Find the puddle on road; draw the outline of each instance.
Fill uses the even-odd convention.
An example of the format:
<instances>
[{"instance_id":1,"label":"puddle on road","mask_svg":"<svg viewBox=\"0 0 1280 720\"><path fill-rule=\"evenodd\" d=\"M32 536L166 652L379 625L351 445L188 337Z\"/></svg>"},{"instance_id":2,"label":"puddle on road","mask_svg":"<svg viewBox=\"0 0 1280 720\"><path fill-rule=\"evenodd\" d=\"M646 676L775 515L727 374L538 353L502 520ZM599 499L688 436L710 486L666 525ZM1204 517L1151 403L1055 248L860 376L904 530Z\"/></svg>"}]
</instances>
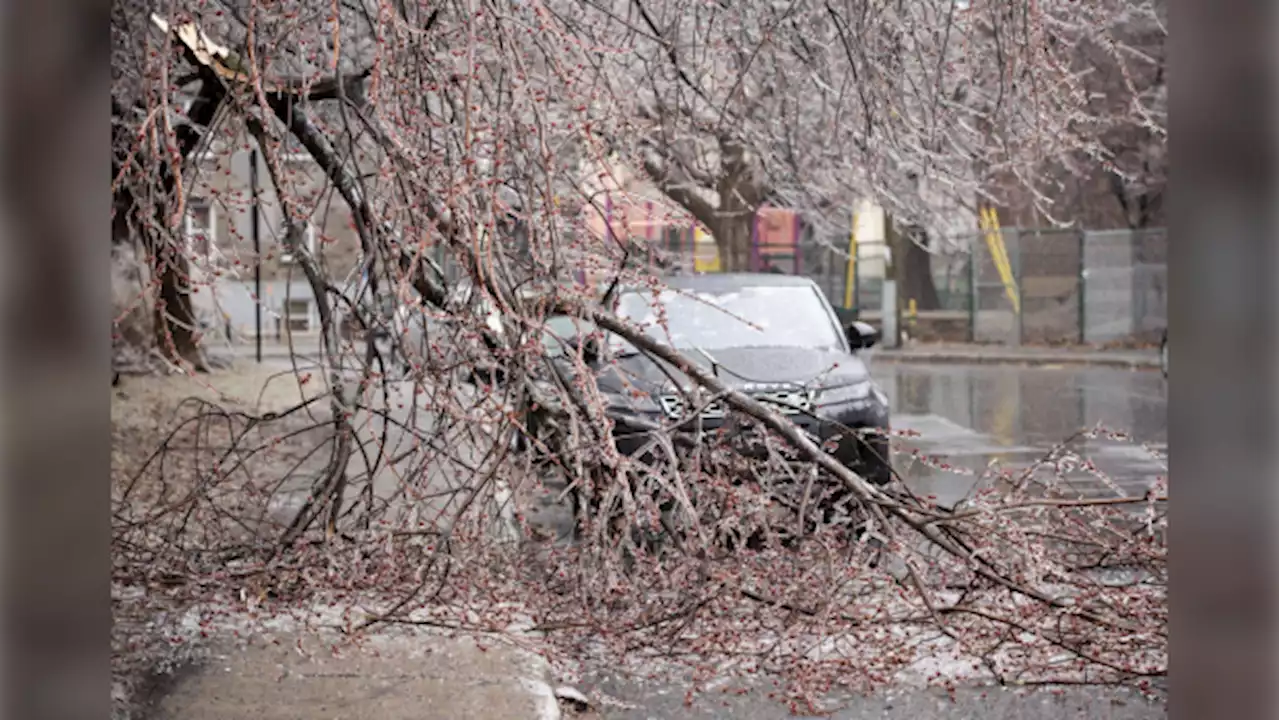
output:
<instances>
[{"instance_id":1,"label":"puddle on road","mask_svg":"<svg viewBox=\"0 0 1280 720\"><path fill-rule=\"evenodd\" d=\"M911 487L922 494L934 494L941 502L963 498L993 462L1017 474L1033 464L1055 445L1083 428L1099 425L1128 432L1163 455L1166 447L1165 394L1160 376L1107 368L1010 367L945 365L872 364L872 374L891 401L893 428L917 434L896 441L895 465ZM1156 478L1167 475L1167 463L1139 444L1098 440L1076 448L1126 493L1143 494ZM1115 490L1106 483L1084 473L1072 473L1075 486L1085 495L1115 495ZM912 458L912 450L962 470L962 474L938 469Z\"/></svg>"},{"instance_id":2,"label":"puddle on road","mask_svg":"<svg viewBox=\"0 0 1280 720\"><path fill-rule=\"evenodd\" d=\"M990 483L1004 470L1018 476L1043 459L1049 449L1020 446L1003 446L990 437L965 428L958 429L964 432L933 433L925 426L920 436L898 438L895 442L894 465L901 477L914 492L926 496L934 496L940 504L950 505L976 490L979 482ZM1114 496L1117 488L1127 495L1143 495L1159 477L1168 475L1167 461L1152 453L1165 451L1163 446L1144 447L1117 441L1091 441L1076 446L1075 451L1092 462L1109 482L1082 470L1072 471L1067 475L1072 487L1086 497Z\"/></svg>"}]
</instances>

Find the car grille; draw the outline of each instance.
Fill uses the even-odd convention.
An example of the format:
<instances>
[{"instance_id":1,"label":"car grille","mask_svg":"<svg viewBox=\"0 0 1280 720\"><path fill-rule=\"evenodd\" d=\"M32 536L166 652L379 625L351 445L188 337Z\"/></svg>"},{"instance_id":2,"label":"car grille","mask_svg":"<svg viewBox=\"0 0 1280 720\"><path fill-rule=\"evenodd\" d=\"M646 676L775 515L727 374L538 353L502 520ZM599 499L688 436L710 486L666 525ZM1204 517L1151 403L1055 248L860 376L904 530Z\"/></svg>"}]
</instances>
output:
<instances>
[{"instance_id":1,"label":"car grille","mask_svg":"<svg viewBox=\"0 0 1280 720\"><path fill-rule=\"evenodd\" d=\"M783 415L796 415L813 412L813 393L806 390L780 390L764 392L750 392L746 394L759 402L771 406ZM660 405L665 414L673 418L682 417L687 413L685 398L681 395L667 394L659 398ZM721 401L716 401L705 406L700 414L701 419L711 420L724 419L728 409L726 404Z\"/></svg>"}]
</instances>

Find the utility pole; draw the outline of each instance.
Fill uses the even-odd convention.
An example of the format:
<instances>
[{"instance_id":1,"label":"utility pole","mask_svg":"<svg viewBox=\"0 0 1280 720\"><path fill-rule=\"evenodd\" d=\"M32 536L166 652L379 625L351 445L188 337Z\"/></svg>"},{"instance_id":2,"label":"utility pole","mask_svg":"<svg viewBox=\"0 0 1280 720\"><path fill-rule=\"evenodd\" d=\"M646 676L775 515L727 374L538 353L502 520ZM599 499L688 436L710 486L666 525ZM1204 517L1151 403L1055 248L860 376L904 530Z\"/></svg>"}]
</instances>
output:
<instances>
[{"instance_id":1,"label":"utility pole","mask_svg":"<svg viewBox=\"0 0 1280 720\"><path fill-rule=\"evenodd\" d=\"M255 146L250 152L250 181L252 213L251 218L251 236L254 250L255 266L254 274L255 286L254 296L255 302L255 355L258 363L262 363L262 290L260 236L259 184L258 179L258 152Z\"/></svg>"}]
</instances>

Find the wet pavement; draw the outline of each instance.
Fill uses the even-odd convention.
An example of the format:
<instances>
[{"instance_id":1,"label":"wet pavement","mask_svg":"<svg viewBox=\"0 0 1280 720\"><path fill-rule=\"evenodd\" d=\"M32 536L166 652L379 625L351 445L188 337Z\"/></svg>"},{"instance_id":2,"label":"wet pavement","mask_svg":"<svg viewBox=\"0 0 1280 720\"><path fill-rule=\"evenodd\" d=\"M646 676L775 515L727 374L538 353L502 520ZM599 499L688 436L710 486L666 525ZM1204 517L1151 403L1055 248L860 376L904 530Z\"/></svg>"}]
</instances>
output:
<instances>
[{"instance_id":1,"label":"wet pavement","mask_svg":"<svg viewBox=\"0 0 1280 720\"><path fill-rule=\"evenodd\" d=\"M1158 371L1085 366L1024 366L872 363L872 375L892 403L894 429L917 431L920 437L900 439L895 465L916 492L935 495L942 504L963 497L975 483L975 477L938 470L911 459L912 447L954 466L982 471L994 460L1011 468L1025 467L1080 429L1099 425L1130 434L1134 442L1094 441L1075 446L1125 492L1141 495L1155 478L1166 473L1164 461L1153 457L1143 444L1162 455L1167 447L1165 382ZM868 697L844 698L841 708L824 716L838 720L872 718L924 720L947 718L1106 718L1142 720L1166 717L1165 708L1124 689L1081 687L1058 690L1014 691L992 688L961 688L953 700L939 690L894 689ZM774 720L792 716L784 705L764 697L770 688L760 686L743 695L704 694L685 706L685 686L677 682L652 683L603 672L589 674L588 687L616 701L599 708L598 717L610 720L646 720L650 718L722 718L726 720ZM1083 477L1078 487L1086 494L1115 493L1102 481Z\"/></svg>"},{"instance_id":2,"label":"wet pavement","mask_svg":"<svg viewBox=\"0 0 1280 720\"><path fill-rule=\"evenodd\" d=\"M1024 468L1081 429L1099 425L1131 435L1131 441L1100 440L1073 443L1072 448L1094 462L1124 493L1143 495L1155 477L1167 474L1165 461L1158 456L1167 453L1166 382L1158 372L1100 367L888 364L872 364L873 378L891 400L893 429L917 432L919 437L899 438L895 466L915 492L935 495L943 505L956 501L970 490L977 478L939 470L911 458L910 448L957 467L980 472L994 461L1007 468ZM1082 475L1074 479L1076 487L1086 495L1115 494L1102 480Z\"/></svg>"},{"instance_id":3,"label":"wet pavement","mask_svg":"<svg viewBox=\"0 0 1280 720\"><path fill-rule=\"evenodd\" d=\"M889 691L870 696L851 696L832 701L822 714L793 713L780 701L761 697L766 688L745 694L713 692L697 696L687 705L683 688L614 682L600 685L612 698L594 715L602 720L781 720L800 717L839 720L1156 720L1168 716L1162 703L1144 698L1137 692L1118 688L1072 687L1055 692L1042 689L958 688L953 695L942 690L930 689Z\"/></svg>"}]
</instances>

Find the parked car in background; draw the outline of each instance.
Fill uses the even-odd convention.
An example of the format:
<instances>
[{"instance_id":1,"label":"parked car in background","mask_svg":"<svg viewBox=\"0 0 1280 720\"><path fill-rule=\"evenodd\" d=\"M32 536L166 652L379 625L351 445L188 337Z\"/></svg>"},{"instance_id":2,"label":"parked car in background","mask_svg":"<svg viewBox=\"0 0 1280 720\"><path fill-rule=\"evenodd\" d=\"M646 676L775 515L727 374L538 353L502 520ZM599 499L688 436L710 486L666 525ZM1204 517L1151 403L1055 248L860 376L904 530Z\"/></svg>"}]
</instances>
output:
<instances>
[{"instance_id":1,"label":"parked car in background","mask_svg":"<svg viewBox=\"0 0 1280 720\"><path fill-rule=\"evenodd\" d=\"M808 278L776 274L712 274L669 278L666 289L655 296L648 288L627 288L618 293L618 315L639 325L654 339L674 347L729 386L779 410L847 466L874 484L888 484L892 474L888 436L890 413L886 395L875 385L859 352L874 345L879 333L867 323L854 322L842 328L833 309L814 282ZM653 424L676 425L676 432L715 431L728 422L730 413L718 402L695 410L686 406L684 392L693 381L668 364L644 354L618 336L608 336L603 348L581 341L592 329L578 319L561 317L548 322L547 350L562 353L561 365L570 365L563 353L582 348L615 422L614 439L621 452L632 455L647 445Z\"/></svg>"}]
</instances>

